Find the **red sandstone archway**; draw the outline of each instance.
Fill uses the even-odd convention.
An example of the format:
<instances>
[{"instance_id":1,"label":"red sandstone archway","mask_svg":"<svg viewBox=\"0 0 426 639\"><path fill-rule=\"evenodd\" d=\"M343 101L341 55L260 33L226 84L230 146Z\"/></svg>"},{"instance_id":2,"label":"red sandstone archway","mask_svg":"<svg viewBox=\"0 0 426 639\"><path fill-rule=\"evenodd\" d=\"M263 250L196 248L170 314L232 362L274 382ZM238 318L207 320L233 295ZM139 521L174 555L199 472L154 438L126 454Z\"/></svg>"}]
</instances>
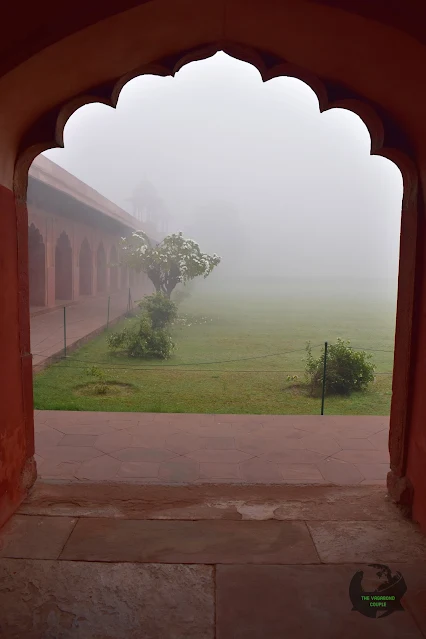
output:
<instances>
[{"instance_id":1,"label":"red sandstone archway","mask_svg":"<svg viewBox=\"0 0 426 639\"><path fill-rule=\"evenodd\" d=\"M119 282L119 271L118 262L117 251L114 245L111 247L110 254L109 266L110 270L110 290L115 292L118 288Z\"/></svg>"},{"instance_id":2,"label":"red sandstone archway","mask_svg":"<svg viewBox=\"0 0 426 639\"><path fill-rule=\"evenodd\" d=\"M98 247L96 257L97 288L97 292L100 293L106 292L107 286L107 263L105 251L102 241Z\"/></svg>"},{"instance_id":3,"label":"red sandstone archway","mask_svg":"<svg viewBox=\"0 0 426 639\"><path fill-rule=\"evenodd\" d=\"M30 306L44 306L46 302L46 288L45 284L46 276L46 251L42 235L35 225L31 224L28 230L29 275L29 292Z\"/></svg>"},{"instance_id":4,"label":"red sandstone archway","mask_svg":"<svg viewBox=\"0 0 426 639\"><path fill-rule=\"evenodd\" d=\"M79 295L92 295L92 252L87 238L85 238L81 245L79 256Z\"/></svg>"},{"instance_id":5,"label":"red sandstone archway","mask_svg":"<svg viewBox=\"0 0 426 639\"><path fill-rule=\"evenodd\" d=\"M220 51L253 65L259 70L263 81L282 76L295 77L305 82L318 96L320 112L335 108L345 108L354 112L365 122L371 137L371 153L383 156L395 162L402 172L404 184L403 212L401 238L406 237L413 229L417 200L417 171L407 150L411 150L404 135L383 115L383 120L373 106L352 92L323 82L314 75L286 62L281 62L267 54L227 42L214 44L177 54L171 57L143 67L126 75L108 89L109 97L86 93L65 105L55 114L57 142L48 146L63 146L62 131L67 120L74 111L84 104L96 101L116 106L121 89L131 79L142 74L174 75L182 66L196 60L204 59ZM408 450L407 444L408 432L406 428L409 388L408 379L410 364L410 347L409 336L413 315L414 281L411 275L414 262L414 253L402 262L404 270L400 272L398 306L403 308L403 312L398 312L397 319L393 399L392 404L390 446L393 481L403 476ZM110 291L116 291L123 282L119 274L117 251L114 245L110 252ZM25 173L26 163L18 168ZM17 179L16 188L21 188ZM401 281L407 285L401 287Z\"/></svg>"},{"instance_id":6,"label":"red sandstone archway","mask_svg":"<svg viewBox=\"0 0 426 639\"><path fill-rule=\"evenodd\" d=\"M55 253L55 299L58 301L63 301L72 300L72 249L70 240L65 231L60 235L56 244Z\"/></svg>"},{"instance_id":7,"label":"red sandstone archway","mask_svg":"<svg viewBox=\"0 0 426 639\"><path fill-rule=\"evenodd\" d=\"M34 477L31 367L30 356L27 277L28 262L26 236L28 222L25 207L27 169L37 154L50 147L63 145L63 127L70 114L81 105L95 101L115 105L122 85L129 79L144 72L172 76L185 62L206 57L219 49L256 65L264 80L277 75L292 75L306 81L317 93L321 110L343 105L361 115L370 132L373 152L394 160L403 173L404 190L390 446L392 472L388 488L400 503L411 505L414 486L414 516L426 527L425 433L426 407L424 360L426 356L426 235L424 227L426 180L426 134L424 126L426 87L421 81L426 61L426 43L423 26L424 7L421 2L397 3L340 1L338 9L331 0L246 0L213 0L207 3L190 0L180 3L170 0L133 3L127 0L88 8L87 4L70 4L68 20L59 22L55 12L32 12L23 36L21 23L5 23L10 43L6 43L0 71L0 124L2 139L0 154L0 194L4 215L3 271L0 289L0 305L4 310L0 333L8 336L4 354L6 375L0 378L6 427L1 442L4 458L12 460L6 469L5 490L0 496L10 512ZM17 0L23 14L32 10L28 0ZM418 166L423 189L417 189Z\"/></svg>"}]
</instances>

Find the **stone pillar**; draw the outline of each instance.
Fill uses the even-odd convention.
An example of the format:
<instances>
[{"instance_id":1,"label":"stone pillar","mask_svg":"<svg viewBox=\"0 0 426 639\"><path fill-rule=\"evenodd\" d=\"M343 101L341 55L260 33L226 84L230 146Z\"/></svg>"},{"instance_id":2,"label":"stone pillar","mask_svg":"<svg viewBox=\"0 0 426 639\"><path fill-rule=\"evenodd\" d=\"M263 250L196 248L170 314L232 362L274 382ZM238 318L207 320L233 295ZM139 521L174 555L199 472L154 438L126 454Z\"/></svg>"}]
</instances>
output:
<instances>
[{"instance_id":1,"label":"stone pillar","mask_svg":"<svg viewBox=\"0 0 426 639\"><path fill-rule=\"evenodd\" d=\"M397 487L402 491L401 500L412 500L411 514L414 520L419 522L424 532L426 532L426 394L426 251L426 225L424 217L425 209L423 205L419 212L417 236L418 240L416 267L414 319L412 336L413 342L411 353L412 371L409 400L409 420L406 427L405 440L405 477L403 483Z\"/></svg>"},{"instance_id":2,"label":"stone pillar","mask_svg":"<svg viewBox=\"0 0 426 639\"><path fill-rule=\"evenodd\" d=\"M426 462L426 274L426 225L424 219L424 202L420 193L411 201L403 205L401 224L400 257L398 287L398 298L393 383L389 445L391 469L387 479L388 490L390 495L407 516L412 516L426 533L426 475L424 470Z\"/></svg>"},{"instance_id":3,"label":"stone pillar","mask_svg":"<svg viewBox=\"0 0 426 639\"><path fill-rule=\"evenodd\" d=\"M35 480L33 407L32 390L32 358L30 352L29 306L28 257L28 217L25 204L16 204L12 191L0 185L0 208L2 223L2 232L0 236L0 309L0 343L2 362L0 369L0 397L1 403L0 436L0 527L18 506L24 497L28 488Z\"/></svg>"}]
</instances>

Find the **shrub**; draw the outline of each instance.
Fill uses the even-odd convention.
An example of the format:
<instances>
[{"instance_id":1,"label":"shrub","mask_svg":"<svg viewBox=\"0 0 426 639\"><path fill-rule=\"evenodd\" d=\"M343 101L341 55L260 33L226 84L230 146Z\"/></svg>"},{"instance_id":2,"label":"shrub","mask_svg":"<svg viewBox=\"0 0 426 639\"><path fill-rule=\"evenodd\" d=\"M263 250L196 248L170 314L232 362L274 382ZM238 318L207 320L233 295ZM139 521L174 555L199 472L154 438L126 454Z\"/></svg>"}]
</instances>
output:
<instances>
[{"instance_id":1,"label":"shrub","mask_svg":"<svg viewBox=\"0 0 426 639\"><path fill-rule=\"evenodd\" d=\"M160 293L157 293L146 297L137 305L150 317L153 329L163 329L175 320L177 316L177 304Z\"/></svg>"},{"instance_id":2,"label":"shrub","mask_svg":"<svg viewBox=\"0 0 426 639\"><path fill-rule=\"evenodd\" d=\"M111 350L119 350L120 348L125 349L131 336L132 331L125 327L122 331L110 333L107 337L107 341L108 345Z\"/></svg>"},{"instance_id":3,"label":"shrub","mask_svg":"<svg viewBox=\"0 0 426 639\"><path fill-rule=\"evenodd\" d=\"M372 356L362 351L355 351L350 346L350 342L338 338L335 345L329 344L327 354L325 391L327 395L333 394L348 395L352 392L365 390L374 379L375 365L370 361ZM305 373L311 395L318 395L322 392L324 362L324 348L319 358L315 359L312 354L311 346L308 342L306 349L307 353Z\"/></svg>"},{"instance_id":4,"label":"shrub","mask_svg":"<svg viewBox=\"0 0 426 639\"><path fill-rule=\"evenodd\" d=\"M106 373L100 368L96 366L92 366L86 370L87 374L97 379L97 383L94 386L94 392L97 394L106 394L108 389L106 381Z\"/></svg>"},{"instance_id":5,"label":"shrub","mask_svg":"<svg viewBox=\"0 0 426 639\"><path fill-rule=\"evenodd\" d=\"M175 345L166 330L160 328L154 329L150 318L147 314L143 314L134 328L124 328L121 332L111 333L107 338L108 345L111 350L122 350L126 352L128 356L146 359L168 359L171 355Z\"/></svg>"}]
</instances>

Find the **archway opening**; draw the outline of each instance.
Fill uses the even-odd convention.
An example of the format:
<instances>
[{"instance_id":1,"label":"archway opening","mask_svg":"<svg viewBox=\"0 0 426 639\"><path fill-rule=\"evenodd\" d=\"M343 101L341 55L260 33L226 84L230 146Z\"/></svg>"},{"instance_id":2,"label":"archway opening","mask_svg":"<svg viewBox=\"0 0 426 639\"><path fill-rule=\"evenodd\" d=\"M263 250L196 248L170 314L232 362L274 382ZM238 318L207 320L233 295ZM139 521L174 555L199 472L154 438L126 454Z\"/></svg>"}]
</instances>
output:
<instances>
[{"instance_id":1,"label":"archway opening","mask_svg":"<svg viewBox=\"0 0 426 639\"><path fill-rule=\"evenodd\" d=\"M65 301L72 300L73 296L72 291L73 280L72 255L72 248L70 240L66 232L63 230L57 241L55 249L55 297L56 301Z\"/></svg>"},{"instance_id":2,"label":"archway opening","mask_svg":"<svg viewBox=\"0 0 426 639\"><path fill-rule=\"evenodd\" d=\"M109 263L110 273L110 290L113 292L117 291L119 286L119 273L118 256L116 247L113 245L110 251L110 259Z\"/></svg>"},{"instance_id":3,"label":"archway opening","mask_svg":"<svg viewBox=\"0 0 426 639\"><path fill-rule=\"evenodd\" d=\"M30 307L41 307L45 305L46 301L46 253L45 246L42 235L33 223L29 226L28 233L29 265L29 287Z\"/></svg>"},{"instance_id":4,"label":"archway opening","mask_svg":"<svg viewBox=\"0 0 426 639\"><path fill-rule=\"evenodd\" d=\"M102 241L98 247L96 257L97 288L97 293L102 293L106 292L107 286L107 263L105 250Z\"/></svg>"},{"instance_id":5,"label":"archway opening","mask_svg":"<svg viewBox=\"0 0 426 639\"><path fill-rule=\"evenodd\" d=\"M92 295L92 252L87 238L85 238L81 245L79 256L79 295Z\"/></svg>"},{"instance_id":6,"label":"archway opening","mask_svg":"<svg viewBox=\"0 0 426 639\"><path fill-rule=\"evenodd\" d=\"M229 414L251 411L266 414L290 414L320 411L318 398L307 397L302 381L306 341L313 340L321 349L328 334L351 340L353 347L387 353L381 357L375 400L360 407L330 400L329 409L389 415L392 368L399 221L401 210L401 175L396 171L390 248L391 298L384 322L381 308L374 308L373 324L364 312L366 298L373 307L379 284L371 288L362 279L373 273L375 265L384 266L374 255L372 235L383 240L378 231L390 200L357 199L358 190L349 174L352 168L371 174L365 190L373 189L375 171L392 166L386 158L370 157L371 139L359 117L341 108L322 115L314 91L298 79L277 77L262 86L254 68L233 60L230 64L239 65L238 89L252 82L256 97L244 95L236 109L227 90L226 101L217 101L216 111L209 120L223 125L229 112L233 119L208 142L204 117L188 117L188 101L163 99L167 89L177 86L178 79L145 77L146 86L165 84L161 104L152 109L153 113L172 103L175 120L162 132L173 150L168 157L158 151L158 141L149 116L141 119L146 129L140 146L133 144L144 153L144 173L153 165L158 173L167 165L170 190L168 205L179 219L167 216L171 233L183 227L185 236L198 242L202 251L221 253L225 269L222 277L199 278L194 288L183 291L183 324L188 330L185 347L167 370L178 367L182 375L170 374L170 384L155 384L156 403L149 378L145 386L149 391L138 409L150 412L217 412L217 408ZM225 369L208 379L200 374L187 383L188 362L198 364L231 362L241 375L225 381ZM134 217L142 224L152 224L158 201L142 180L144 187L138 191ZM109 290L113 292L124 285L116 245L108 241ZM108 170L106 148L94 164L99 171L91 186L100 190ZM283 85L297 91L296 104L289 108L280 93ZM118 112L92 105L85 107L85 114L97 109L108 117L111 131ZM123 182L133 170L133 181L139 180L143 163L138 157L123 178ZM295 121L301 114L309 120L298 130L285 124L287 116ZM139 362L128 358L114 375L131 375L130 366ZM345 150L344 129L352 129L354 148ZM214 58L185 67L184 79L190 77L190 68L211 65ZM206 104L211 105L221 83L217 75ZM133 187L126 185L119 196L124 205ZM101 147L105 136L100 134L92 139L92 148ZM118 170L102 186L113 197L112 181ZM122 100L139 82L137 78L123 90ZM264 357L268 365L264 371L253 367ZM372 223L375 207L381 210L382 220ZM344 278L351 273L361 280L356 285ZM323 282L336 275L339 287ZM113 161L123 165L124 157L117 152ZM235 207L231 201L238 189L241 195ZM385 331L380 337L381 350L373 331ZM215 332L207 325L219 316ZM168 403L172 385L176 404ZM355 291L356 303L350 308L348 301ZM243 393L240 380L248 372ZM314 140L316 128L322 127L320 137ZM145 92L141 87L138 92L147 104ZM134 117L141 121L139 108L134 110ZM326 141L328 146L327 162L323 156ZM248 104L256 105L250 117ZM183 152L188 152L187 162L182 161ZM200 128L195 132L190 130L196 123ZM258 118L263 108L267 117ZM360 245L365 253L360 261ZM183 134L177 145L177 132ZM161 244L160 234L153 239ZM147 138L153 147L149 153ZM350 154L356 157L350 166ZM146 274L136 279L148 280Z\"/></svg>"}]
</instances>

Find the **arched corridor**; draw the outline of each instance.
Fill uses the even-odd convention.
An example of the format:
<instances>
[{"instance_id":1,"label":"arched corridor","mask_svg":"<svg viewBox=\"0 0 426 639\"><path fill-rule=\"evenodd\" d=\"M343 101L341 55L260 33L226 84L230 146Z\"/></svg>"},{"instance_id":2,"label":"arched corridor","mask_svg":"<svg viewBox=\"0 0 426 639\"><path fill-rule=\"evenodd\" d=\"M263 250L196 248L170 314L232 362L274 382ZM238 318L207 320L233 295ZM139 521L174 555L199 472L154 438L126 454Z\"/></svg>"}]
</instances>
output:
<instances>
[{"instance_id":1,"label":"arched corridor","mask_svg":"<svg viewBox=\"0 0 426 639\"><path fill-rule=\"evenodd\" d=\"M92 295L92 252L87 238L85 238L81 245L79 257L79 295Z\"/></svg>"},{"instance_id":2,"label":"arched corridor","mask_svg":"<svg viewBox=\"0 0 426 639\"><path fill-rule=\"evenodd\" d=\"M55 300L72 300L72 249L69 237L64 230L61 234L56 244L55 253Z\"/></svg>"},{"instance_id":3,"label":"arched corridor","mask_svg":"<svg viewBox=\"0 0 426 639\"><path fill-rule=\"evenodd\" d=\"M30 306L44 306L46 302L45 259L46 254L45 245L41 234L34 224L30 224L28 232L29 269L29 288Z\"/></svg>"},{"instance_id":4,"label":"arched corridor","mask_svg":"<svg viewBox=\"0 0 426 639\"><path fill-rule=\"evenodd\" d=\"M106 291L107 281L107 267L105 250L102 241L98 247L97 251L96 260L97 284L97 292L101 293Z\"/></svg>"},{"instance_id":5,"label":"arched corridor","mask_svg":"<svg viewBox=\"0 0 426 639\"><path fill-rule=\"evenodd\" d=\"M113 245L110 252L110 261L109 265L110 269L110 290L115 292L118 288L118 284L119 268L117 264L118 260L117 251L114 245Z\"/></svg>"}]
</instances>

